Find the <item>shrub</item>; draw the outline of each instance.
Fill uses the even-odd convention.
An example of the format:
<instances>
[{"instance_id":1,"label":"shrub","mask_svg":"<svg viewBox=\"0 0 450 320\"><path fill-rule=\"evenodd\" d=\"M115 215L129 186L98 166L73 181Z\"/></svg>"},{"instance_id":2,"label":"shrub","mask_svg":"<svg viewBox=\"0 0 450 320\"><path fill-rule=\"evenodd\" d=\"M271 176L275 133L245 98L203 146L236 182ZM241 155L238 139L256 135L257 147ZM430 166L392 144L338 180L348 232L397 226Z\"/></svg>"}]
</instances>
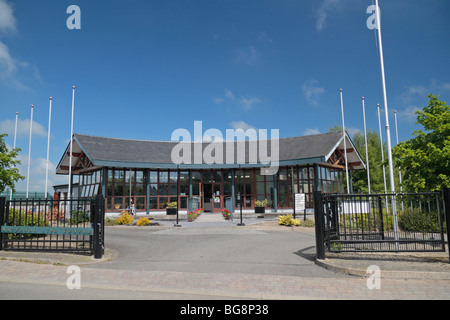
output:
<instances>
[{"instance_id":1,"label":"shrub","mask_svg":"<svg viewBox=\"0 0 450 320\"><path fill-rule=\"evenodd\" d=\"M122 210L121 214L116 220L118 224L123 225L131 224L133 221L133 217L130 216L127 212L123 211Z\"/></svg>"},{"instance_id":2,"label":"shrub","mask_svg":"<svg viewBox=\"0 0 450 320\"><path fill-rule=\"evenodd\" d=\"M170 202L172 203L168 203L166 208L177 208L177 202Z\"/></svg>"},{"instance_id":3,"label":"shrub","mask_svg":"<svg viewBox=\"0 0 450 320\"><path fill-rule=\"evenodd\" d=\"M144 217L140 218L137 222L137 226L146 226L150 224L151 224L151 222L148 217Z\"/></svg>"},{"instance_id":4,"label":"shrub","mask_svg":"<svg viewBox=\"0 0 450 320\"><path fill-rule=\"evenodd\" d=\"M260 200L255 201L255 207L266 207L267 205L267 199L262 200L264 201L258 201Z\"/></svg>"},{"instance_id":5,"label":"shrub","mask_svg":"<svg viewBox=\"0 0 450 320\"><path fill-rule=\"evenodd\" d=\"M117 220L113 218L105 218L105 225L108 226L114 226L118 225Z\"/></svg>"},{"instance_id":6,"label":"shrub","mask_svg":"<svg viewBox=\"0 0 450 320\"><path fill-rule=\"evenodd\" d=\"M289 215L279 216L278 219L278 223L279 225L292 226L298 226L300 225L300 221L297 219L293 219L292 215L288 214Z\"/></svg>"},{"instance_id":7,"label":"shrub","mask_svg":"<svg viewBox=\"0 0 450 320\"><path fill-rule=\"evenodd\" d=\"M90 222L90 214L85 211L73 211L69 220L69 224L74 225L81 223L88 222Z\"/></svg>"},{"instance_id":8,"label":"shrub","mask_svg":"<svg viewBox=\"0 0 450 320\"><path fill-rule=\"evenodd\" d=\"M64 211L60 208L54 207L51 212L47 213L47 220L56 221L60 221L65 220L65 211Z\"/></svg>"},{"instance_id":9,"label":"shrub","mask_svg":"<svg viewBox=\"0 0 450 320\"><path fill-rule=\"evenodd\" d=\"M300 221L300 226L305 227L314 227L315 225L314 221L310 219L306 219L305 221Z\"/></svg>"},{"instance_id":10,"label":"shrub","mask_svg":"<svg viewBox=\"0 0 450 320\"><path fill-rule=\"evenodd\" d=\"M399 214L399 225L400 229L404 231L427 232L440 232L439 216L437 211L425 212L421 212L418 208L413 210ZM445 222L442 230L445 232Z\"/></svg>"},{"instance_id":11,"label":"shrub","mask_svg":"<svg viewBox=\"0 0 450 320\"><path fill-rule=\"evenodd\" d=\"M8 224L10 226L38 227L46 227L50 226L42 215L40 215L32 211L26 211L19 209L10 209L9 213ZM7 236L11 239L27 239L35 237L41 237L46 235L32 234L10 234Z\"/></svg>"}]
</instances>

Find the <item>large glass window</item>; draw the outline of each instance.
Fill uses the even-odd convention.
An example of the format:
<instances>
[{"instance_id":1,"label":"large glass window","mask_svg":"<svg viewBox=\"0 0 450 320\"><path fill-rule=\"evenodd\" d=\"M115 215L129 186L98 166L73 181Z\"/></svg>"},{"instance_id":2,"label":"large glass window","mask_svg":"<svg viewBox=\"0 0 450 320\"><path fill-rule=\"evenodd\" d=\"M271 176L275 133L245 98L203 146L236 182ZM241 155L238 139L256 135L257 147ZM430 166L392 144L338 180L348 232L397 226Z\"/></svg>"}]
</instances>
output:
<instances>
[{"instance_id":1,"label":"large glass window","mask_svg":"<svg viewBox=\"0 0 450 320\"><path fill-rule=\"evenodd\" d=\"M92 198L99 194L100 194L101 190L100 185L101 187L101 183L102 171L93 171L95 172L85 173L79 176L79 196L83 198ZM107 190L107 192L112 192L112 188L111 190Z\"/></svg>"},{"instance_id":2,"label":"large glass window","mask_svg":"<svg viewBox=\"0 0 450 320\"><path fill-rule=\"evenodd\" d=\"M107 198L106 204L107 206L106 210L120 211L128 209L130 206L130 199L132 200L137 210L145 210L146 206L146 187L147 183L145 170L112 168L107 168L107 178L106 182ZM91 181L101 181L101 177L93 176ZM95 187L89 190L89 192L98 192L99 188Z\"/></svg>"}]
</instances>

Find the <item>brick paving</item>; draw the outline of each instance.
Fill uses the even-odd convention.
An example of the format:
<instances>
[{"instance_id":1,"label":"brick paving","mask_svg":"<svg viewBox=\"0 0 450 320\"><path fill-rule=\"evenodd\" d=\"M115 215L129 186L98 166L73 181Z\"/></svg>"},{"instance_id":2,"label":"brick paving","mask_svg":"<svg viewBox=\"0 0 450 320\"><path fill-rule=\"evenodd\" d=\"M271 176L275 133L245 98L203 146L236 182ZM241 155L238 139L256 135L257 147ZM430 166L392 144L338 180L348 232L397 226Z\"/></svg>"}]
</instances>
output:
<instances>
[{"instance_id":1,"label":"brick paving","mask_svg":"<svg viewBox=\"0 0 450 320\"><path fill-rule=\"evenodd\" d=\"M232 274L155 271L116 270L96 268L92 268L88 266L81 266L81 288L94 288L98 289L169 293L191 295L204 295L226 297L241 299L381 299L427 299L450 299L450 280L392 279L383 279L381 274L380 289L368 289L366 279L357 277L343 279L339 278L295 277L276 275ZM69 275L65 266L44 265L5 260L0 262L0 281L23 283L58 285L65 287Z\"/></svg>"},{"instance_id":2,"label":"brick paving","mask_svg":"<svg viewBox=\"0 0 450 320\"><path fill-rule=\"evenodd\" d=\"M450 297L450 277L428 277L423 268L415 270L417 277L393 277L382 271L396 269L397 262L384 266L381 271L380 288L371 290L367 287L367 280L364 274L357 276L345 276L332 272L319 276L303 273L289 276L280 272L268 274L233 272L224 273L217 269L212 272L190 272L151 270L141 263L137 268L120 268L121 264L110 264L106 262L98 264L83 264L84 260L67 260L66 266L50 264L30 263L2 258L0 262L0 282L16 284L52 285L59 286L61 290L68 290L66 284L71 274L67 274L67 266L71 264L78 265L81 269L81 289L87 288L125 292L152 293L167 296L183 296L187 299L198 297L241 299L338 299L343 300L376 299L388 300L393 299L410 300L414 299L429 300L435 299L447 301ZM209 240L210 226L221 222L226 225L231 224L218 217L205 215L198 221L183 227L183 238L192 236L196 239L200 233ZM231 234L254 234L261 229L261 225L249 226L244 229L238 229L232 225L225 230ZM182 232L177 229L163 229L155 234L165 238ZM442 263L438 270L440 275L449 273L447 264ZM202 229L196 229L203 224L208 227ZM258 242L263 240L258 232ZM414 266L411 261L405 265ZM347 266L335 265L341 269ZM215 229L223 233L225 229ZM151 238L144 237L143 242ZM292 254L292 250L288 250L288 254ZM305 268L300 264L297 268ZM275 224L269 227L276 228ZM284 232L290 232L288 228ZM5 297L7 293L0 297Z\"/></svg>"}]
</instances>

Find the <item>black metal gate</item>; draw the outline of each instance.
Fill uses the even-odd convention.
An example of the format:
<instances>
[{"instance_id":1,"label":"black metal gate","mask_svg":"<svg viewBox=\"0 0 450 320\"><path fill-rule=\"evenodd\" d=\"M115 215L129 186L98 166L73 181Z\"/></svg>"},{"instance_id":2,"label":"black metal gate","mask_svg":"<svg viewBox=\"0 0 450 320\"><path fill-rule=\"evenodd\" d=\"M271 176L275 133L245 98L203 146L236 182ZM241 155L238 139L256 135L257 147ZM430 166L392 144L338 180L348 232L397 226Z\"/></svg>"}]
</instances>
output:
<instances>
[{"instance_id":1,"label":"black metal gate","mask_svg":"<svg viewBox=\"0 0 450 320\"><path fill-rule=\"evenodd\" d=\"M448 228L450 205L450 198L445 200L445 211L441 195L437 192L393 194L371 194L367 195L355 194L323 194L319 192L314 192L315 209L317 256L320 260L325 258L325 250L331 252L445 252L445 244L449 232ZM450 193L450 189L446 189L443 193Z\"/></svg>"},{"instance_id":2,"label":"black metal gate","mask_svg":"<svg viewBox=\"0 0 450 320\"><path fill-rule=\"evenodd\" d=\"M21 251L42 251L93 254L96 259L101 258L104 252L104 221L105 213L103 196L98 196L92 199L80 198L66 200L22 199L8 201L4 198L0 198L0 250Z\"/></svg>"}]
</instances>

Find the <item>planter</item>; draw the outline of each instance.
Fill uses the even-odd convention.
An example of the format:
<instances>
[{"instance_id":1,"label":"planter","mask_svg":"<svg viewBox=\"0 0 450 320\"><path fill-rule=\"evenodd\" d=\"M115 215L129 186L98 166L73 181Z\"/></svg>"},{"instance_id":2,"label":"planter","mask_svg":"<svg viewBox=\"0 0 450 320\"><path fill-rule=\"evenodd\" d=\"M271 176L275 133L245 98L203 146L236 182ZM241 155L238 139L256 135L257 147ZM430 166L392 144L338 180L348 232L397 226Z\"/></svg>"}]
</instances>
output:
<instances>
[{"instance_id":1,"label":"planter","mask_svg":"<svg viewBox=\"0 0 450 320\"><path fill-rule=\"evenodd\" d=\"M255 208L255 213L265 213L265 207L255 207L254 210Z\"/></svg>"},{"instance_id":2,"label":"planter","mask_svg":"<svg viewBox=\"0 0 450 320\"><path fill-rule=\"evenodd\" d=\"M169 215L176 215L177 213L177 208L166 208L166 214Z\"/></svg>"}]
</instances>

